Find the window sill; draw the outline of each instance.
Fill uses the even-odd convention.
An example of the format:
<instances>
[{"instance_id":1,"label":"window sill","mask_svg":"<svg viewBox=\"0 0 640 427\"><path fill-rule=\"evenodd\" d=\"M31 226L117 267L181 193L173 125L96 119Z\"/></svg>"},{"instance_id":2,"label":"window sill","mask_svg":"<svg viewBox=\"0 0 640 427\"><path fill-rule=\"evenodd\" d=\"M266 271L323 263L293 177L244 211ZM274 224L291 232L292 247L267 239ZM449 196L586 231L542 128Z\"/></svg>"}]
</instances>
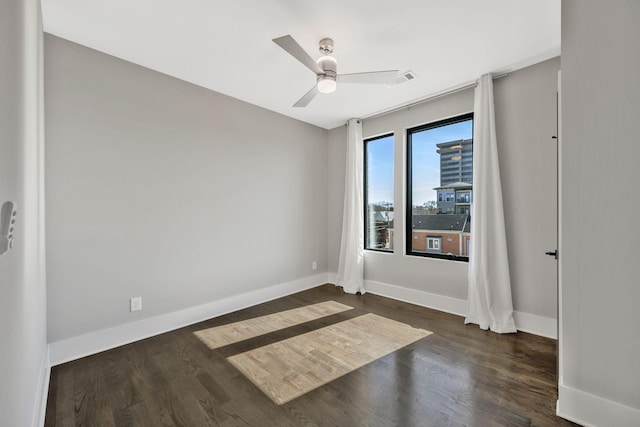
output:
<instances>
[{"instance_id":1,"label":"window sill","mask_svg":"<svg viewBox=\"0 0 640 427\"><path fill-rule=\"evenodd\" d=\"M378 253L390 255L394 255L394 251L393 250L389 250L373 249L365 248L364 250L365 252Z\"/></svg>"},{"instance_id":2,"label":"window sill","mask_svg":"<svg viewBox=\"0 0 640 427\"><path fill-rule=\"evenodd\" d=\"M468 263L470 258L466 257L462 257L453 255L440 254L422 253L417 253L413 252L411 253L405 253L404 256L415 258L430 259L434 259L446 261L455 261L459 262Z\"/></svg>"}]
</instances>

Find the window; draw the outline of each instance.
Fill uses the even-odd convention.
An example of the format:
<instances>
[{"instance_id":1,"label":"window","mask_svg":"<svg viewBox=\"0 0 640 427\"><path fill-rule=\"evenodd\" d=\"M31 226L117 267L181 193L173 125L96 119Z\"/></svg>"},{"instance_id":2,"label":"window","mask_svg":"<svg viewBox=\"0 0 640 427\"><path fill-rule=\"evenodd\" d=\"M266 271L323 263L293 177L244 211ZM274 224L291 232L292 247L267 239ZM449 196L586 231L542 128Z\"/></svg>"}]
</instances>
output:
<instances>
[{"instance_id":1,"label":"window","mask_svg":"<svg viewBox=\"0 0 640 427\"><path fill-rule=\"evenodd\" d=\"M393 134L381 136L364 140L364 164L365 242L365 249L393 252L393 221L394 217L393 186L394 141Z\"/></svg>"},{"instance_id":2,"label":"window","mask_svg":"<svg viewBox=\"0 0 640 427\"><path fill-rule=\"evenodd\" d=\"M439 237L427 237L427 246L426 248L427 252L439 253L441 252L440 248L441 238Z\"/></svg>"},{"instance_id":3,"label":"window","mask_svg":"<svg viewBox=\"0 0 640 427\"><path fill-rule=\"evenodd\" d=\"M471 237L469 209L473 190L472 174L473 136L473 113L431 123L407 130L407 167L406 254L468 261L467 243ZM425 211L422 207L435 204L435 209Z\"/></svg>"}]
</instances>

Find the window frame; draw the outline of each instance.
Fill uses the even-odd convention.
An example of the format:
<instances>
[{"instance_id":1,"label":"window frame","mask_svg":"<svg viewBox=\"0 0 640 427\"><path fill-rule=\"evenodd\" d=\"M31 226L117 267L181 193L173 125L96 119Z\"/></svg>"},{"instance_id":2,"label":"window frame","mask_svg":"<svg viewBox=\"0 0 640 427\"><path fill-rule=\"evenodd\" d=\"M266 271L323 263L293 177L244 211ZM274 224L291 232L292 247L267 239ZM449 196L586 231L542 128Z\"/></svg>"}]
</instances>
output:
<instances>
[{"instance_id":1,"label":"window frame","mask_svg":"<svg viewBox=\"0 0 640 427\"><path fill-rule=\"evenodd\" d=\"M395 168L395 132L390 132L384 134L368 138L363 138L363 200L364 206L363 210L364 222L364 238L363 240L364 250L379 252L390 254L394 253L393 244L391 249L371 248L369 247L368 234L369 219L368 210L368 170L367 157L368 159L367 147L368 143L374 141L385 138L392 137L394 148L394 170ZM394 207L394 214L395 212L395 202L393 199ZM394 215L394 227L395 225L395 213ZM392 183L392 188L394 188L394 183ZM393 194L393 198L395 198L395 194Z\"/></svg>"},{"instance_id":2,"label":"window frame","mask_svg":"<svg viewBox=\"0 0 640 427\"><path fill-rule=\"evenodd\" d=\"M449 125L469 120L472 120L472 145L473 143L473 128L475 124L473 111L445 119L435 121L406 129L406 152L405 177L406 181L405 194L405 255L422 257L427 258L434 258L465 262L469 262L469 256L453 255L438 253L420 252L412 250L413 242L413 214L412 185L412 135L419 132ZM425 251L427 245L425 241Z\"/></svg>"}]
</instances>

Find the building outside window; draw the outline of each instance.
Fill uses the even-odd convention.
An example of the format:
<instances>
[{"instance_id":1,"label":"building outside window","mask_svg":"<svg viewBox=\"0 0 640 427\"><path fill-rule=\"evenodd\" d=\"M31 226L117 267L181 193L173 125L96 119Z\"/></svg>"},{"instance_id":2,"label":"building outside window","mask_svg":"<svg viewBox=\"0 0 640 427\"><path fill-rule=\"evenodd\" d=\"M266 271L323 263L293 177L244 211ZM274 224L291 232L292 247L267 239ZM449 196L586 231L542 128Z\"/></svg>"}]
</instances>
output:
<instances>
[{"instance_id":1,"label":"building outside window","mask_svg":"<svg viewBox=\"0 0 640 427\"><path fill-rule=\"evenodd\" d=\"M364 140L364 191L365 213L365 249L392 252L393 248L393 225L394 213L393 190L394 140L393 133Z\"/></svg>"},{"instance_id":2,"label":"building outside window","mask_svg":"<svg viewBox=\"0 0 640 427\"><path fill-rule=\"evenodd\" d=\"M471 238L470 221L470 209L473 197L473 113L460 116L412 128L407 131L407 161L406 254L445 258L468 261L468 242ZM427 205L435 208L426 210Z\"/></svg>"}]
</instances>

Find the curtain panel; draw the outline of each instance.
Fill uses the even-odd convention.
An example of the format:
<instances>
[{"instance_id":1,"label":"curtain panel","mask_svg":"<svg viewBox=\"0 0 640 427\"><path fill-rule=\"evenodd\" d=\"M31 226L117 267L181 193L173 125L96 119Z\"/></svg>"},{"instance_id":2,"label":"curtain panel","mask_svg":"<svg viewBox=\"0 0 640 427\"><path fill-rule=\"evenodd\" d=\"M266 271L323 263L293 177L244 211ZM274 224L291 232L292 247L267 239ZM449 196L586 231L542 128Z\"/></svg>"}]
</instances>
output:
<instances>
[{"instance_id":1,"label":"curtain panel","mask_svg":"<svg viewBox=\"0 0 640 427\"><path fill-rule=\"evenodd\" d=\"M465 323L478 324L481 329L502 333L517 332L514 320L503 206L496 136L492 74L486 74L481 77L475 90L474 111L473 162L473 202L471 208L471 225L472 237L470 245L467 310Z\"/></svg>"},{"instance_id":2,"label":"curtain panel","mask_svg":"<svg viewBox=\"0 0 640 427\"><path fill-rule=\"evenodd\" d=\"M363 151L362 124L360 119L350 119L347 124L348 128L347 153L342 233L339 262L336 284L343 287L345 292L353 294L359 292L365 294L364 281L364 229L363 184Z\"/></svg>"}]
</instances>

